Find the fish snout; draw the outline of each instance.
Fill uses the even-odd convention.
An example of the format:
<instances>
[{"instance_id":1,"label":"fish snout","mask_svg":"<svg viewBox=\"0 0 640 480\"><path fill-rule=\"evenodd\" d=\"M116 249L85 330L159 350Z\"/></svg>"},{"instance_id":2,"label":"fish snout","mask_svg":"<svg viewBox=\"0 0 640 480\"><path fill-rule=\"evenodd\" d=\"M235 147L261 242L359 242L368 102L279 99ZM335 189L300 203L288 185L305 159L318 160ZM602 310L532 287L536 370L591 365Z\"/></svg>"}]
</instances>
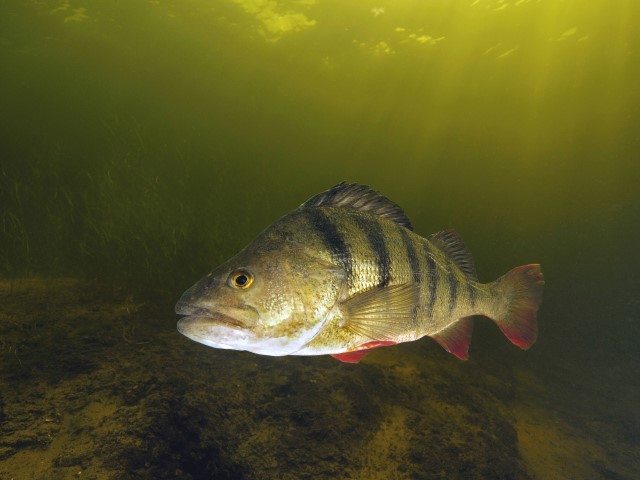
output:
<instances>
[{"instance_id":1,"label":"fish snout","mask_svg":"<svg viewBox=\"0 0 640 480\"><path fill-rule=\"evenodd\" d=\"M180 315L195 316L208 316L208 309L194 305L188 302L189 301L179 300L175 306L175 312Z\"/></svg>"},{"instance_id":2,"label":"fish snout","mask_svg":"<svg viewBox=\"0 0 640 480\"><path fill-rule=\"evenodd\" d=\"M175 310L177 314L186 316L179 321L186 325L188 319L190 322L198 321L202 324L210 324L208 325L223 324L237 328L250 328L258 322L259 318L258 312L255 308L245 305L230 306L211 304L202 305L181 299L175 306Z\"/></svg>"}]
</instances>

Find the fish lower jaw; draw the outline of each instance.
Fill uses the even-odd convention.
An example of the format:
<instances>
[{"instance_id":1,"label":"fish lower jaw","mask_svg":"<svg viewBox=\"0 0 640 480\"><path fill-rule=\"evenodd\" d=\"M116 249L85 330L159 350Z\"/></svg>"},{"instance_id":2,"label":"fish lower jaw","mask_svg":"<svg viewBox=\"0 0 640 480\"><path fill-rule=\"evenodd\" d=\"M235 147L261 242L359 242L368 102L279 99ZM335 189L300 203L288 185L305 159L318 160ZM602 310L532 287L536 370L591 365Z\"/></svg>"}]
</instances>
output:
<instances>
[{"instance_id":1,"label":"fish lower jaw","mask_svg":"<svg viewBox=\"0 0 640 480\"><path fill-rule=\"evenodd\" d=\"M251 341L251 335L247 330L237 325L219 321L217 317L186 316L179 320L177 326L178 332L190 339L196 342L215 348L241 350L238 346Z\"/></svg>"},{"instance_id":2,"label":"fish lower jaw","mask_svg":"<svg viewBox=\"0 0 640 480\"><path fill-rule=\"evenodd\" d=\"M181 319L177 326L179 333L194 341L213 348L245 351L268 356L282 356L291 355L296 348L289 338L272 338L264 337L252 330L234 325L217 321L217 317L213 322L211 317L189 316Z\"/></svg>"}]
</instances>

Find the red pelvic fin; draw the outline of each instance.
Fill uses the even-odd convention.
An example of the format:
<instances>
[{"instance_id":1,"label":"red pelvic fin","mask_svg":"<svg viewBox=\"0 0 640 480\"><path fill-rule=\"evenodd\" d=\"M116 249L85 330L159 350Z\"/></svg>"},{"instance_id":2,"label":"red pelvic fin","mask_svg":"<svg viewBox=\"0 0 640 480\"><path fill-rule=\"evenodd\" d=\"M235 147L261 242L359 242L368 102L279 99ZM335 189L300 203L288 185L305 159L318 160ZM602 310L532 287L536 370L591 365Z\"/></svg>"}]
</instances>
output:
<instances>
[{"instance_id":1,"label":"red pelvic fin","mask_svg":"<svg viewBox=\"0 0 640 480\"><path fill-rule=\"evenodd\" d=\"M444 349L463 360L468 360L468 350L471 338L473 327L472 316L462 318L437 334L432 336Z\"/></svg>"},{"instance_id":2,"label":"red pelvic fin","mask_svg":"<svg viewBox=\"0 0 640 480\"><path fill-rule=\"evenodd\" d=\"M335 354L331 354L331 356L345 363L357 363L374 348L392 345L396 344L396 342L390 341L372 341L359 346L356 350L351 351L342 353Z\"/></svg>"}]
</instances>

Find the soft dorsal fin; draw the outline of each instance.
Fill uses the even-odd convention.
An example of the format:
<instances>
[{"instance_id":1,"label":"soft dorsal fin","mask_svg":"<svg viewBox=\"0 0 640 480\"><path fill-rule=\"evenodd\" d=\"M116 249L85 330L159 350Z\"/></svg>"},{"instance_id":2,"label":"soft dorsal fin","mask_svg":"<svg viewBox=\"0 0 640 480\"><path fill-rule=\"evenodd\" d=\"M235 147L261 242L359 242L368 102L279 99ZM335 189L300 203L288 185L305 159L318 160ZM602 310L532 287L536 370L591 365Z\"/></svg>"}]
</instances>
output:
<instances>
[{"instance_id":1,"label":"soft dorsal fin","mask_svg":"<svg viewBox=\"0 0 640 480\"><path fill-rule=\"evenodd\" d=\"M410 221L399 206L384 196L373 190L368 186L359 184L342 182L328 190L320 193L312 197L301 205L301 208L320 207L320 206L329 207L344 208L361 211L387 218L411 230L413 229Z\"/></svg>"},{"instance_id":2,"label":"soft dorsal fin","mask_svg":"<svg viewBox=\"0 0 640 480\"><path fill-rule=\"evenodd\" d=\"M432 234L428 238L431 242L439 248L452 260L453 260L463 273L468 277L477 281L477 277L473 258L459 234L453 229L448 229Z\"/></svg>"}]
</instances>

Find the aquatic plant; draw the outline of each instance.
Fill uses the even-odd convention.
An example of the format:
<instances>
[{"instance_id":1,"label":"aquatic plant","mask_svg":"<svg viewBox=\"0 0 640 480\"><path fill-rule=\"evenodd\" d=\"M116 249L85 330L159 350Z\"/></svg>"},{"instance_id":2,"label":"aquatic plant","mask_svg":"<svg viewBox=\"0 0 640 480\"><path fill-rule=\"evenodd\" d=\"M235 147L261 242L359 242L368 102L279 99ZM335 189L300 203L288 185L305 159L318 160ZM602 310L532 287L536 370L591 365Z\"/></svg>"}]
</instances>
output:
<instances>
[{"instance_id":1,"label":"aquatic plant","mask_svg":"<svg viewBox=\"0 0 640 480\"><path fill-rule=\"evenodd\" d=\"M189 259L215 258L215 252L225 240L224 232L217 228L215 210L221 189L215 187L222 176L217 165L205 164L196 158L186 158L188 153L157 148L147 148L138 130L127 123L126 128L119 124L108 132L113 138L112 149L101 158L69 162L61 151L48 154L35 153L21 162L13 162L2 168L0 177L1 195L0 277L13 277L31 275L72 275L118 283L129 290L157 294L162 291L175 293L202 271L189 267L198 263Z\"/></svg>"}]
</instances>

